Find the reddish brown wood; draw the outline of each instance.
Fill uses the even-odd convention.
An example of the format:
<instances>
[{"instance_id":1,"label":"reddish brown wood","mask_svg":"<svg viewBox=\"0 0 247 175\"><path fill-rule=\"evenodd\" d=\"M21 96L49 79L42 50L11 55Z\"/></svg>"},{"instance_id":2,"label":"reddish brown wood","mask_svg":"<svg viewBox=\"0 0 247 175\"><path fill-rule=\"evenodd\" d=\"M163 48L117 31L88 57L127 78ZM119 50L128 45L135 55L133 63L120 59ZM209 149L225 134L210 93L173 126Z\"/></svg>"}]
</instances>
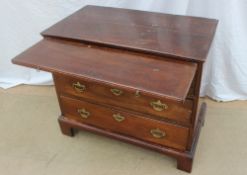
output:
<instances>
[{"instance_id":1,"label":"reddish brown wood","mask_svg":"<svg viewBox=\"0 0 247 175\"><path fill-rule=\"evenodd\" d=\"M130 109L130 110L157 116L157 117L165 119L169 119L173 121L181 124L190 125L191 123L191 117L193 104L193 100L187 100L184 102L179 102L166 98L152 95L140 92L138 97L136 97L136 90L131 90L133 89L119 87L116 85L111 86L106 84L93 81L84 78L76 78L68 76L61 74L55 74L53 77L59 94L73 95L73 98L82 97L95 102L99 104L105 104L110 105L116 107L121 107L126 109ZM166 104L169 107L163 111L158 111L154 110L150 103L150 102L160 100L161 102ZM78 82L86 87L85 91L81 92L76 91L71 84ZM110 91L113 88L117 88L123 92L121 95L117 96Z\"/></svg>"},{"instance_id":2,"label":"reddish brown wood","mask_svg":"<svg viewBox=\"0 0 247 175\"><path fill-rule=\"evenodd\" d=\"M171 56L182 59L185 58L197 61L205 61L215 30L217 24L217 20L194 17L183 16L139 11L135 10L119 9L107 7L87 6L80 10L48 29L42 33L44 36L48 36L72 39L86 42L102 44L115 47L128 49L165 56Z\"/></svg>"},{"instance_id":3,"label":"reddish brown wood","mask_svg":"<svg viewBox=\"0 0 247 175\"><path fill-rule=\"evenodd\" d=\"M191 122L192 124L190 128L190 135L187 147L188 149L189 150L190 150L192 145L196 128L196 124L198 121L197 115L199 102L200 92L201 79L202 75L203 63L197 63L198 65L197 71L196 75L192 84L192 90L193 88L192 94L194 101L192 109Z\"/></svg>"},{"instance_id":4,"label":"reddish brown wood","mask_svg":"<svg viewBox=\"0 0 247 175\"><path fill-rule=\"evenodd\" d=\"M75 133L74 134L74 130L70 124L67 124L61 120L58 120L60 126L61 132L65 135L73 137Z\"/></svg>"},{"instance_id":5,"label":"reddish brown wood","mask_svg":"<svg viewBox=\"0 0 247 175\"><path fill-rule=\"evenodd\" d=\"M77 122L68 118L61 116L58 118L59 122L68 127L72 127L75 129L83 130L92 132L123 141L149 149L156 151L175 158L177 161L177 168L184 171L189 172L191 172L197 144L198 142L199 137L201 128L205 118L206 105L207 104L203 103L200 108L200 113L196 116L198 117L198 121L196 124L196 129L191 149L187 151L177 151L176 149L172 149L168 147L162 146L144 141L133 137L131 137L116 133L101 129L100 128L85 124L81 122Z\"/></svg>"},{"instance_id":6,"label":"reddish brown wood","mask_svg":"<svg viewBox=\"0 0 247 175\"><path fill-rule=\"evenodd\" d=\"M196 70L196 63L187 63L180 61L153 59L149 56L142 54L138 54L131 52L124 52L120 50L91 46L90 48L83 44L75 43L62 40L45 39L29 49L12 60L13 63L52 72L62 72L70 75L89 78L99 82L107 83L113 86L117 85L124 88L129 88L143 92L173 99L179 101L185 100L187 94L194 75Z\"/></svg>"},{"instance_id":7,"label":"reddish brown wood","mask_svg":"<svg viewBox=\"0 0 247 175\"><path fill-rule=\"evenodd\" d=\"M189 172L193 171L192 170L193 160L193 158L189 157L181 157L177 159L177 168L184 171Z\"/></svg>"},{"instance_id":8,"label":"reddish brown wood","mask_svg":"<svg viewBox=\"0 0 247 175\"><path fill-rule=\"evenodd\" d=\"M58 99L61 110L61 115L58 119L62 133L71 137L78 129L91 131L157 151L176 158L178 169L191 172L193 161L201 127L204 123L206 105L202 104L200 111L197 111L199 99L200 84L202 73L203 65L216 29L217 20L135 11L102 7L88 6L43 32L45 38L37 44L12 60L13 63L48 71L53 73ZM150 106L150 102L159 100L167 105L164 111L156 111ZM84 92L77 92L73 86L73 82L85 86ZM126 119L119 123L113 118L113 114L123 115ZM92 117L85 119L84 115L78 114L78 109L83 109ZM119 95L113 95L110 90L114 88L124 92ZM156 130L156 135L150 133L151 128ZM161 133L162 138L153 138L160 136Z\"/></svg>"},{"instance_id":9,"label":"reddish brown wood","mask_svg":"<svg viewBox=\"0 0 247 175\"><path fill-rule=\"evenodd\" d=\"M62 96L61 99L62 103L62 107L64 110L64 117L80 122L98 127L109 131L118 133L126 135L133 137L139 138L139 139L174 148L181 150L185 150L187 144L188 132L188 128L177 125L173 125L168 123L156 120L153 120L143 116L137 115L122 111L111 108L108 108L93 104L89 102L77 100ZM162 138L157 138L153 137L150 131L158 128L167 134ZM91 114L86 118L81 117L77 110L79 109L84 109ZM123 121L119 122L114 119L113 115L117 115L118 114L122 116L120 117L124 117Z\"/></svg>"},{"instance_id":10,"label":"reddish brown wood","mask_svg":"<svg viewBox=\"0 0 247 175\"><path fill-rule=\"evenodd\" d=\"M190 172L192 171L193 161L196 149L200 134L201 128L204 124L205 117L206 111L207 106L206 103L202 103L198 114L196 118L197 118L195 125L195 129L193 133L193 137L192 142L190 149L190 153L186 156L182 156L178 158L177 159L177 168L181 170L188 171L186 172Z\"/></svg>"}]
</instances>

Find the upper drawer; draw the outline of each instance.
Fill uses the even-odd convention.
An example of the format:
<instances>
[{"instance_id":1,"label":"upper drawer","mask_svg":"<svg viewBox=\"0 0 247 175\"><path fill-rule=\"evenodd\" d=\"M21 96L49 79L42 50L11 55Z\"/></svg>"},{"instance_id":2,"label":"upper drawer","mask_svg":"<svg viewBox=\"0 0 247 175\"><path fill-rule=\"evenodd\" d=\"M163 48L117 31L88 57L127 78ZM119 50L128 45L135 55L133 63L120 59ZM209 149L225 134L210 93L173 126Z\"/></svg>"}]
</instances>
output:
<instances>
[{"instance_id":1,"label":"upper drawer","mask_svg":"<svg viewBox=\"0 0 247 175\"><path fill-rule=\"evenodd\" d=\"M130 109L137 112L149 114L164 118L173 120L179 123L189 124L192 111L192 101L186 100L184 103L153 95L144 93L135 89L126 88L115 86L110 85L87 79L82 79L61 75L54 74L54 80L57 87L58 93L63 93L85 98L96 102L101 104L105 104L123 108Z\"/></svg>"}]
</instances>

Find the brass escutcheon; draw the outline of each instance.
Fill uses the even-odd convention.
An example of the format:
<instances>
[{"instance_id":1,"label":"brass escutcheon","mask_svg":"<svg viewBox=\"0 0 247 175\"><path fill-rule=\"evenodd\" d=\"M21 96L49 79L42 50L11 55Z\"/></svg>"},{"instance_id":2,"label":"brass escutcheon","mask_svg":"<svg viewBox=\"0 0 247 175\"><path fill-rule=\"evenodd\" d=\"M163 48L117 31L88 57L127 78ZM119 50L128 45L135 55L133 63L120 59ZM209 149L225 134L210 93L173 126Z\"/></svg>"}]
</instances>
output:
<instances>
[{"instance_id":1,"label":"brass escutcheon","mask_svg":"<svg viewBox=\"0 0 247 175\"><path fill-rule=\"evenodd\" d=\"M158 128L154 129L151 129L150 132L153 137L156 138L160 139L165 137L166 135L167 134L163 131L162 131Z\"/></svg>"},{"instance_id":2,"label":"brass escutcheon","mask_svg":"<svg viewBox=\"0 0 247 175\"><path fill-rule=\"evenodd\" d=\"M123 122L121 121L125 120L125 117L118 113L117 114L113 114L113 118L118 122Z\"/></svg>"},{"instance_id":3,"label":"brass escutcheon","mask_svg":"<svg viewBox=\"0 0 247 175\"><path fill-rule=\"evenodd\" d=\"M167 109L168 108L167 104L163 103L159 100L155 101L150 102L150 104L153 108L154 110L158 111L162 111Z\"/></svg>"},{"instance_id":4,"label":"brass escutcheon","mask_svg":"<svg viewBox=\"0 0 247 175\"><path fill-rule=\"evenodd\" d=\"M119 96L123 93L123 91L118 89L112 88L114 89L110 89L110 90L114 95Z\"/></svg>"},{"instance_id":5,"label":"brass escutcheon","mask_svg":"<svg viewBox=\"0 0 247 175\"><path fill-rule=\"evenodd\" d=\"M86 111L86 109L82 108L83 109L78 109L77 111L80 115L82 118L86 119L90 116L90 112Z\"/></svg>"},{"instance_id":6,"label":"brass escutcheon","mask_svg":"<svg viewBox=\"0 0 247 175\"><path fill-rule=\"evenodd\" d=\"M81 93L82 92L86 89L86 86L81 84L80 82L77 82L72 84L73 87L76 91Z\"/></svg>"}]
</instances>

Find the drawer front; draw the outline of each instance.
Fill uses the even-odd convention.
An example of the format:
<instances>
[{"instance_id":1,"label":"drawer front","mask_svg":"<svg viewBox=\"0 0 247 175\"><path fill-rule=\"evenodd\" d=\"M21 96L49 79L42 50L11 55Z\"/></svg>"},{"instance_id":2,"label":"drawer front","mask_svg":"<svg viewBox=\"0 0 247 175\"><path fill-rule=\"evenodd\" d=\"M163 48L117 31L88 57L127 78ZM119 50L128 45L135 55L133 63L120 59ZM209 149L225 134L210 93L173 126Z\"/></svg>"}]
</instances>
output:
<instances>
[{"instance_id":1,"label":"drawer front","mask_svg":"<svg viewBox=\"0 0 247 175\"><path fill-rule=\"evenodd\" d=\"M69 76L54 75L54 78L59 94L67 94L92 100L98 103L102 104L106 104L133 110L135 111L173 120L179 123L179 122L189 124L191 121L192 106L193 104L191 100L186 100L185 103L180 103L172 100L161 98L157 98L149 94L145 94L134 89L124 88L119 88L115 86L111 86L107 84L100 83L85 79L80 79L68 77Z\"/></svg>"},{"instance_id":2,"label":"drawer front","mask_svg":"<svg viewBox=\"0 0 247 175\"><path fill-rule=\"evenodd\" d=\"M140 116L135 115L125 112L110 108L108 108L93 104L89 102L78 100L72 99L68 97L61 96L61 103L64 113L63 115L68 118L76 121L82 123L94 126L113 132L137 138L142 140L177 149L181 150L185 150L187 142L189 128L163 122Z\"/></svg>"}]
</instances>

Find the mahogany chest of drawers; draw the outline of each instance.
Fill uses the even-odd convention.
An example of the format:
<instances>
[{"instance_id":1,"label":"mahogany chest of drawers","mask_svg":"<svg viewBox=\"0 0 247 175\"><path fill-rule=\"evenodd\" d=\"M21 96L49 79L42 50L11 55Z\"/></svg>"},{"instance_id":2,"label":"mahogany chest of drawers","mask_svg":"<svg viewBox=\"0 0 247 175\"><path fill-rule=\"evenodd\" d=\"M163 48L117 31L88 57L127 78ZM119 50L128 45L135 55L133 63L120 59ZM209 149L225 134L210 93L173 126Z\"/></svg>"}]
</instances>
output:
<instances>
[{"instance_id":1,"label":"mahogany chest of drawers","mask_svg":"<svg viewBox=\"0 0 247 175\"><path fill-rule=\"evenodd\" d=\"M177 159L177 165L179 169L190 172L201 126L203 126L206 104L202 104L198 111L198 102L203 63L206 58L217 24L217 20L164 14L114 8L91 6L87 6L80 10L43 32L44 39L12 60L16 64L52 72L58 99L61 110L61 115L58 120L63 134L73 136L76 130L87 130L161 152Z\"/></svg>"}]
</instances>

